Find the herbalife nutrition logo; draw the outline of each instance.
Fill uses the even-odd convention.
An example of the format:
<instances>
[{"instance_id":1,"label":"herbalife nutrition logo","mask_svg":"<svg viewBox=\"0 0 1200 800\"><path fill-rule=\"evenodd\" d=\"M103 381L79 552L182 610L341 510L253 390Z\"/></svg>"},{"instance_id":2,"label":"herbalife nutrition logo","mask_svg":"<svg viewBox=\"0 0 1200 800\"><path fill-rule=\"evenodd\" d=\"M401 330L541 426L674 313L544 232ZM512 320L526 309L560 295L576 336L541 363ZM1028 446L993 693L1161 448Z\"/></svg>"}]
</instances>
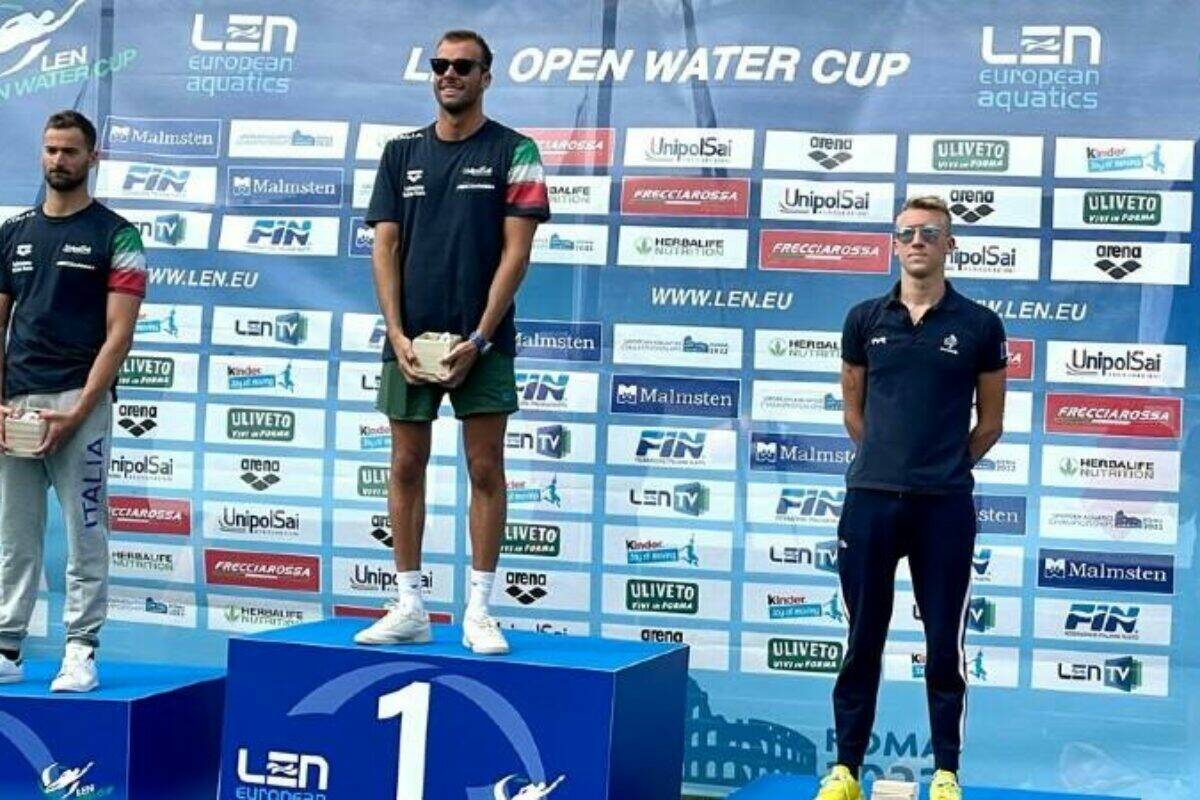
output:
<instances>
[{"instance_id":1,"label":"herbalife nutrition logo","mask_svg":"<svg viewBox=\"0 0 1200 800\"><path fill-rule=\"evenodd\" d=\"M175 363L172 358L131 355L126 358L118 375L118 385L127 388L167 389L174 385Z\"/></svg>"},{"instance_id":2,"label":"herbalife nutrition logo","mask_svg":"<svg viewBox=\"0 0 1200 800\"><path fill-rule=\"evenodd\" d=\"M231 440L241 440L279 442L292 442L295 436L295 412L255 408L230 408L227 417L227 437Z\"/></svg>"},{"instance_id":3,"label":"herbalife nutrition logo","mask_svg":"<svg viewBox=\"0 0 1200 800\"><path fill-rule=\"evenodd\" d=\"M840 642L806 639L798 639L773 637L768 640L767 649L767 667L773 671L781 671L824 674L836 674L841 670L844 654L844 646Z\"/></svg>"},{"instance_id":4,"label":"herbalife nutrition logo","mask_svg":"<svg viewBox=\"0 0 1200 800\"><path fill-rule=\"evenodd\" d=\"M695 615L699 610L699 584L688 582L638 579L629 579L626 585L626 609L635 612L650 612Z\"/></svg>"},{"instance_id":5,"label":"herbalife nutrition logo","mask_svg":"<svg viewBox=\"0 0 1200 800\"><path fill-rule=\"evenodd\" d=\"M1156 226L1162 223L1162 195L1154 192L1112 191L1096 190L1085 192L1083 203L1083 221L1090 225L1133 225Z\"/></svg>"},{"instance_id":6,"label":"herbalife nutrition logo","mask_svg":"<svg viewBox=\"0 0 1200 800\"><path fill-rule=\"evenodd\" d=\"M1008 141L993 139L938 139L933 142L932 167L936 171L973 172L1005 172L1009 169L1010 149Z\"/></svg>"}]
</instances>

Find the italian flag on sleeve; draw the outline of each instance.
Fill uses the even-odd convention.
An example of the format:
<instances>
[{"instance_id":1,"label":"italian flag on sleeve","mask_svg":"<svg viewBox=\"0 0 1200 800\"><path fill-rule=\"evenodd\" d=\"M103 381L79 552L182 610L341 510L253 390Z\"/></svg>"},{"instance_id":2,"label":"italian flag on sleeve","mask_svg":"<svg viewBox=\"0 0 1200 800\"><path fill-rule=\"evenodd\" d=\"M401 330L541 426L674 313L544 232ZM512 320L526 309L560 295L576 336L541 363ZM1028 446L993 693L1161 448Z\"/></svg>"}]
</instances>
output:
<instances>
[{"instance_id":1,"label":"italian flag on sleeve","mask_svg":"<svg viewBox=\"0 0 1200 800\"><path fill-rule=\"evenodd\" d=\"M144 297L146 291L147 271L142 240L136 228L128 226L120 229L113 235L110 257L110 267L107 290Z\"/></svg>"},{"instance_id":2,"label":"italian flag on sleeve","mask_svg":"<svg viewBox=\"0 0 1200 800\"><path fill-rule=\"evenodd\" d=\"M515 146L507 179L506 204L506 215L532 217L544 222L550 218L548 196L543 167L537 147L533 139L522 137Z\"/></svg>"}]
</instances>

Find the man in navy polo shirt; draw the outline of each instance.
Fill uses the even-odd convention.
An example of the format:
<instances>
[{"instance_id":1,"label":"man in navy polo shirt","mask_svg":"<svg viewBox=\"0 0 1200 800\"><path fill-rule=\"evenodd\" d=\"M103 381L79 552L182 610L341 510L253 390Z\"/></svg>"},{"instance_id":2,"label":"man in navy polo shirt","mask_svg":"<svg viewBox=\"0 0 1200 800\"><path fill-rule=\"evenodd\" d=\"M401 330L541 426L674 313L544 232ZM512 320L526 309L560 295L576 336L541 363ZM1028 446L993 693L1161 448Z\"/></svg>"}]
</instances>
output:
<instances>
[{"instance_id":1,"label":"man in navy polo shirt","mask_svg":"<svg viewBox=\"0 0 1200 800\"><path fill-rule=\"evenodd\" d=\"M1007 348L1003 324L994 312L958 294L944 277L944 260L954 246L949 210L939 197L909 198L896 219L894 249L902 268L900 281L886 295L856 305L844 322L842 379L845 425L859 448L846 476L847 493L839 526L838 569L849 618L848 648L833 694L839 756L817 796L819 800L858 800L862 795L857 779L873 726L885 642L893 608L894 578L899 559L907 556L926 638L925 673L935 764L930 800L961 800L957 777L965 717L966 686L965 633L976 525L971 469L1001 437ZM972 402L979 420L971 427Z\"/></svg>"}]
</instances>

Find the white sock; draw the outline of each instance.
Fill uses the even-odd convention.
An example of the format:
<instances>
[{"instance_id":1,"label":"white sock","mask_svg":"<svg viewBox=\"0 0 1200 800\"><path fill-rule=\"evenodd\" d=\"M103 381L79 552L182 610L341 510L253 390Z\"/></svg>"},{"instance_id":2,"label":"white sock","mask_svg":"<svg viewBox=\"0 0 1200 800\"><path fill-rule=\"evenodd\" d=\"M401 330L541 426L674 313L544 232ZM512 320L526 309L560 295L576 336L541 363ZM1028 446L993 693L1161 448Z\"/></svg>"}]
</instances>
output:
<instances>
[{"instance_id":1,"label":"white sock","mask_svg":"<svg viewBox=\"0 0 1200 800\"><path fill-rule=\"evenodd\" d=\"M424 611L423 598L421 590L422 576L419 570L411 571L397 571L398 598L403 611Z\"/></svg>"},{"instance_id":2,"label":"white sock","mask_svg":"<svg viewBox=\"0 0 1200 800\"><path fill-rule=\"evenodd\" d=\"M490 598L495 579L495 572L485 572L472 569L470 577L470 590L467 608L467 615L476 616L488 614Z\"/></svg>"}]
</instances>

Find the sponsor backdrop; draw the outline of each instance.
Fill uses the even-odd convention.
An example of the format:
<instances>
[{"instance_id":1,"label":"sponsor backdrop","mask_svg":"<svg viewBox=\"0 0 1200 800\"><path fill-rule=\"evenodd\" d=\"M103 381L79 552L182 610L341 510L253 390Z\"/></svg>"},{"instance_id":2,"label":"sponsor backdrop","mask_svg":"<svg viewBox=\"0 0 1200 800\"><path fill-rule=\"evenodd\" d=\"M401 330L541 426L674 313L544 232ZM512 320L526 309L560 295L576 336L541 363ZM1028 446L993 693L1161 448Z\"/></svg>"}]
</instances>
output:
<instances>
[{"instance_id":1,"label":"sponsor backdrop","mask_svg":"<svg viewBox=\"0 0 1200 800\"><path fill-rule=\"evenodd\" d=\"M372 409L382 334L370 280L365 209L383 143L433 117L426 60L439 30L464 24L486 31L497 53L489 112L536 138L548 171L555 219L541 228L518 305L520 412L508 437L510 517L496 603L512 627L691 644L693 666L685 779L695 793L720 796L764 771L820 772L833 755L829 695L842 656L845 619L836 578L835 533L852 446L840 426L839 331L849 305L887 290L898 273L888 251L889 221L905 196L937 192L950 202L960 243L948 270L959 289L1001 314L1013 342L1006 438L977 469L980 531L966 655L972 687L965 768L971 782L1176 798L1200 791L1197 643L1195 426L1199 298L1192 277L1200 16L1192 3L1081 10L1023 1L986 9L945 4L813 3L542 2L538 3L201 3L167 12L149 0L48 0L0 7L0 106L6 126L0 197L5 214L36 201L39 128L49 110L76 105L100 121L104 152L96 192L141 227L152 268L151 290L121 382L111 470L113 587L104 656L220 663L227 635L335 616L365 616L393 591L386 512L388 426ZM903 567L869 772L903 778L928 771L920 620ZM424 580L439 620L455 619L465 597L467 484L455 422L436 423ZM58 647L62 601L61 536L56 531L34 647Z\"/></svg>"}]
</instances>

